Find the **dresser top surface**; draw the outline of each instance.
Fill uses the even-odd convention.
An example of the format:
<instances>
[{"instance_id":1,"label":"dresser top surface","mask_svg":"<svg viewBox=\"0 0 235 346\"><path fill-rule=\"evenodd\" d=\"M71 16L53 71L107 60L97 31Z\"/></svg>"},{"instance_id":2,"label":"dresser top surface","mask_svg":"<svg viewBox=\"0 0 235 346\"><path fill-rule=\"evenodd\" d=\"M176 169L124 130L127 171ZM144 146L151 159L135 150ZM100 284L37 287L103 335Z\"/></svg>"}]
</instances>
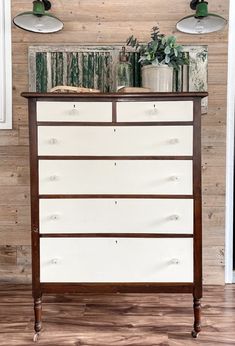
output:
<instances>
[{"instance_id":1,"label":"dresser top surface","mask_svg":"<svg viewBox=\"0 0 235 346\"><path fill-rule=\"evenodd\" d=\"M20 95L25 98L48 99L53 99L51 100L60 99L77 99L75 98L84 99L118 99L116 100L134 99L138 98L145 99L150 99L154 98L165 99L173 99L177 98L181 99L188 98L190 99L195 98L203 98L209 95L207 92L162 92L154 93L156 92L134 93L44 93L28 92L24 92Z\"/></svg>"}]
</instances>

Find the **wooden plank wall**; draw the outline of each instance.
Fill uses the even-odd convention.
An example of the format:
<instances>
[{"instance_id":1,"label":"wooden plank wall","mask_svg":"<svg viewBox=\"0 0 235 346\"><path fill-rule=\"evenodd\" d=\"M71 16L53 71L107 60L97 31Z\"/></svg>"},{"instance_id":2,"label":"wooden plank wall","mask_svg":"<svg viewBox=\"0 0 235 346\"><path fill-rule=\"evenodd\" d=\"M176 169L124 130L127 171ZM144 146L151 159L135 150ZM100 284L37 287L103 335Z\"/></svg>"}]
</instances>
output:
<instances>
[{"instance_id":1,"label":"wooden plank wall","mask_svg":"<svg viewBox=\"0 0 235 346\"><path fill-rule=\"evenodd\" d=\"M144 41L148 40L151 28L158 24L162 32L168 34L176 34L179 42L185 44L204 44L209 46L209 113L203 116L202 122L203 148L203 197L204 255L204 282L208 284L224 284L224 244L225 232L224 228L225 210L225 152L226 130L226 83L227 61L227 29L217 33L196 36L183 34L175 31L175 22L190 13L189 0L166 1L158 0L105 0L75 0L71 1L63 0L52 1L53 12L65 22L64 30L58 33L49 35L32 34L12 26L13 55L13 130L0 131L0 280L15 282L30 282L30 217L28 137L27 105L25 100L21 98L20 93L28 90L28 70L27 51L29 45L58 44L122 44L131 33ZM211 12L217 12L228 18L229 0L214 0L209 2ZM20 12L30 10L32 1L26 0L12 0L12 16Z\"/></svg>"}]
</instances>

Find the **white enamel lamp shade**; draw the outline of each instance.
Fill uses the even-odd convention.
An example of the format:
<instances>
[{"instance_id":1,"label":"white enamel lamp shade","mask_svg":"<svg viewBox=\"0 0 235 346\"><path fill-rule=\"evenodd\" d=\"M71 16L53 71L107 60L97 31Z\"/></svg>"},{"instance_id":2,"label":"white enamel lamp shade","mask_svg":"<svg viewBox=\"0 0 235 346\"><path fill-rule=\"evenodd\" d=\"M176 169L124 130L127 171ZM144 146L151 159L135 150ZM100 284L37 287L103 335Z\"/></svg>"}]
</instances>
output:
<instances>
[{"instance_id":1,"label":"white enamel lamp shade","mask_svg":"<svg viewBox=\"0 0 235 346\"><path fill-rule=\"evenodd\" d=\"M59 31L63 29L63 22L53 15L46 12L44 7L44 3L39 0L37 0L33 2L33 11L24 12L19 14L13 19L13 23L18 27L27 31L38 33L53 33Z\"/></svg>"},{"instance_id":2,"label":"white enamel lamp shade","mask_svg":"<svg viewBox=\"0 0 235 346\"><path fill-rule=\"evenodd\" d=\"M196 11L195 15L190 15L183 18L177 22L176 27L179 31L190 34L205 34L218 31L223 29L227 22L228 21L218 14L208 13L208 2L201 0L196 5Z\"/></svg>"}]
</instances>

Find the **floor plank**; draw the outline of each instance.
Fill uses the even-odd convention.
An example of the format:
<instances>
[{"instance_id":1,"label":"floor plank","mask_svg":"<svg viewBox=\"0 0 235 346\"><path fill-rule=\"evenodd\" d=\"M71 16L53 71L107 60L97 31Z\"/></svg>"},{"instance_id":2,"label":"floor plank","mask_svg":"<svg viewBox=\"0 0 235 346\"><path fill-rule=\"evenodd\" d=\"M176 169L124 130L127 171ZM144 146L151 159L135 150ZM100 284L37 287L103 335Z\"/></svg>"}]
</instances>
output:
<instances>
[{"instance_id":1,"label":"floor plank","mask_svg":"<svg viewBox=\"0 0 235 346\"><path fill-rule=\"evenodd\" d=\"M44 295L43 300L43 328L38 345L43 346L49 345L58 346L62 345L87 346L153 346L158 345L165 346L204 345L208 346L235 345L235 284L224 286L207 286L204 290L204 297L202 301L203 321L203 330L198 339L192 339L190 334L193 321L192 310L192 295L184 294L173 295L167 294L127 294L91 295ZM33 333L33 312L30 286L22 285L6 285L0 285L0 346L22 346L35 345L32 341Z\"/></svg>"}]
</instances>

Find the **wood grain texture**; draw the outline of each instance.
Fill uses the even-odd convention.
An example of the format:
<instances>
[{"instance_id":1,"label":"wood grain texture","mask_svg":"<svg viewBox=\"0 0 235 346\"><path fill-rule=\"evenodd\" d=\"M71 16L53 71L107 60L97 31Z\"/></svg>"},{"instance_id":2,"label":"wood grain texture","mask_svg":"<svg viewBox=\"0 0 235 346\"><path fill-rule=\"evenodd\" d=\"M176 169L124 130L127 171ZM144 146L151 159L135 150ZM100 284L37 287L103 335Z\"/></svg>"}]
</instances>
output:
<instances>
[{"instance_id":1,"label":"wood grain texture","mask_svg":"<svg viewBox=\"0 0 235 346\"><path fill-rule=\"evenodd\" d=\"M12 27L13 54L13 130L1 130L0 139L0 246L16 246L16 250L23 246L30 246L29 184L28 167L29 158L28 149L28 130L27 101L20 96L21 92L28 90L28 46L35 44L72 44L76 45L93 44L123 44L128 36L133 34L143 41L147 41L152 27L157 24L165 34L177 34L177 39L181 44L208 45L209 113L202 116L202 155L203 173L202 177L203 187L203 206L211 210L217 209L214 215L220 215L209 219L203 212L204 252L203 270L205 283L224 284L224 265L219 262L218 258L223 258L224 249L225 165L226 88L227 64L227 29L208 35L186 35L176 31L175 24L179 19L191 13L188 1L179 0L172 6L167 2L159 0L150 0L147 7L145 2L141 1L120 0L110 1L95 0L90 3L84 0L71 2L65 0L53 1L53 13L62 19L65 24L63 31L50 35L39 35L31 33ZM22 266L15 264L9 264L9 257L4 255L1 259L0 264L1 279L8 280L12 282L26 282L31 280L29 270L22 271ZM222 1L214 0L209 3L210 12L216 12L228 18L229 0ZM24 11L31 10L31 3L27 0L12 0L12 16ZM17 218L22 221L15 223L16 217L15 207L18 208ZM180 341L175 340L174 345L181 345ZM2 165L2 158L7 158L6 162ZM1 210L4 206L5 213Z\"/></svg>"},{"instance_id":2,"label":"wood grain texture","mask_svg":"<svg viewBox=\"0 0 235 346\"><path fill-rule=\"evenodd\" d=\"M170 346L191 346L195 345L206 346L225 346L235 345L234 317L235 305L235 285L224 286L206 286L204 290L204 297L202 301L203 314L202 319L202 331L197 340L193 340L190 335L193 322L192 311L192 299L190 294L113 294L93 295L71 294L62 296L58 295L43 295L43 324L39 344L43 346L52 345L60 346L64 345L89 346L151 346L155 345ZM31 287L24 285L0 285L0 346L24 346L33 345L33 313L31 291Z\"/></svg>"}]
</instances>

